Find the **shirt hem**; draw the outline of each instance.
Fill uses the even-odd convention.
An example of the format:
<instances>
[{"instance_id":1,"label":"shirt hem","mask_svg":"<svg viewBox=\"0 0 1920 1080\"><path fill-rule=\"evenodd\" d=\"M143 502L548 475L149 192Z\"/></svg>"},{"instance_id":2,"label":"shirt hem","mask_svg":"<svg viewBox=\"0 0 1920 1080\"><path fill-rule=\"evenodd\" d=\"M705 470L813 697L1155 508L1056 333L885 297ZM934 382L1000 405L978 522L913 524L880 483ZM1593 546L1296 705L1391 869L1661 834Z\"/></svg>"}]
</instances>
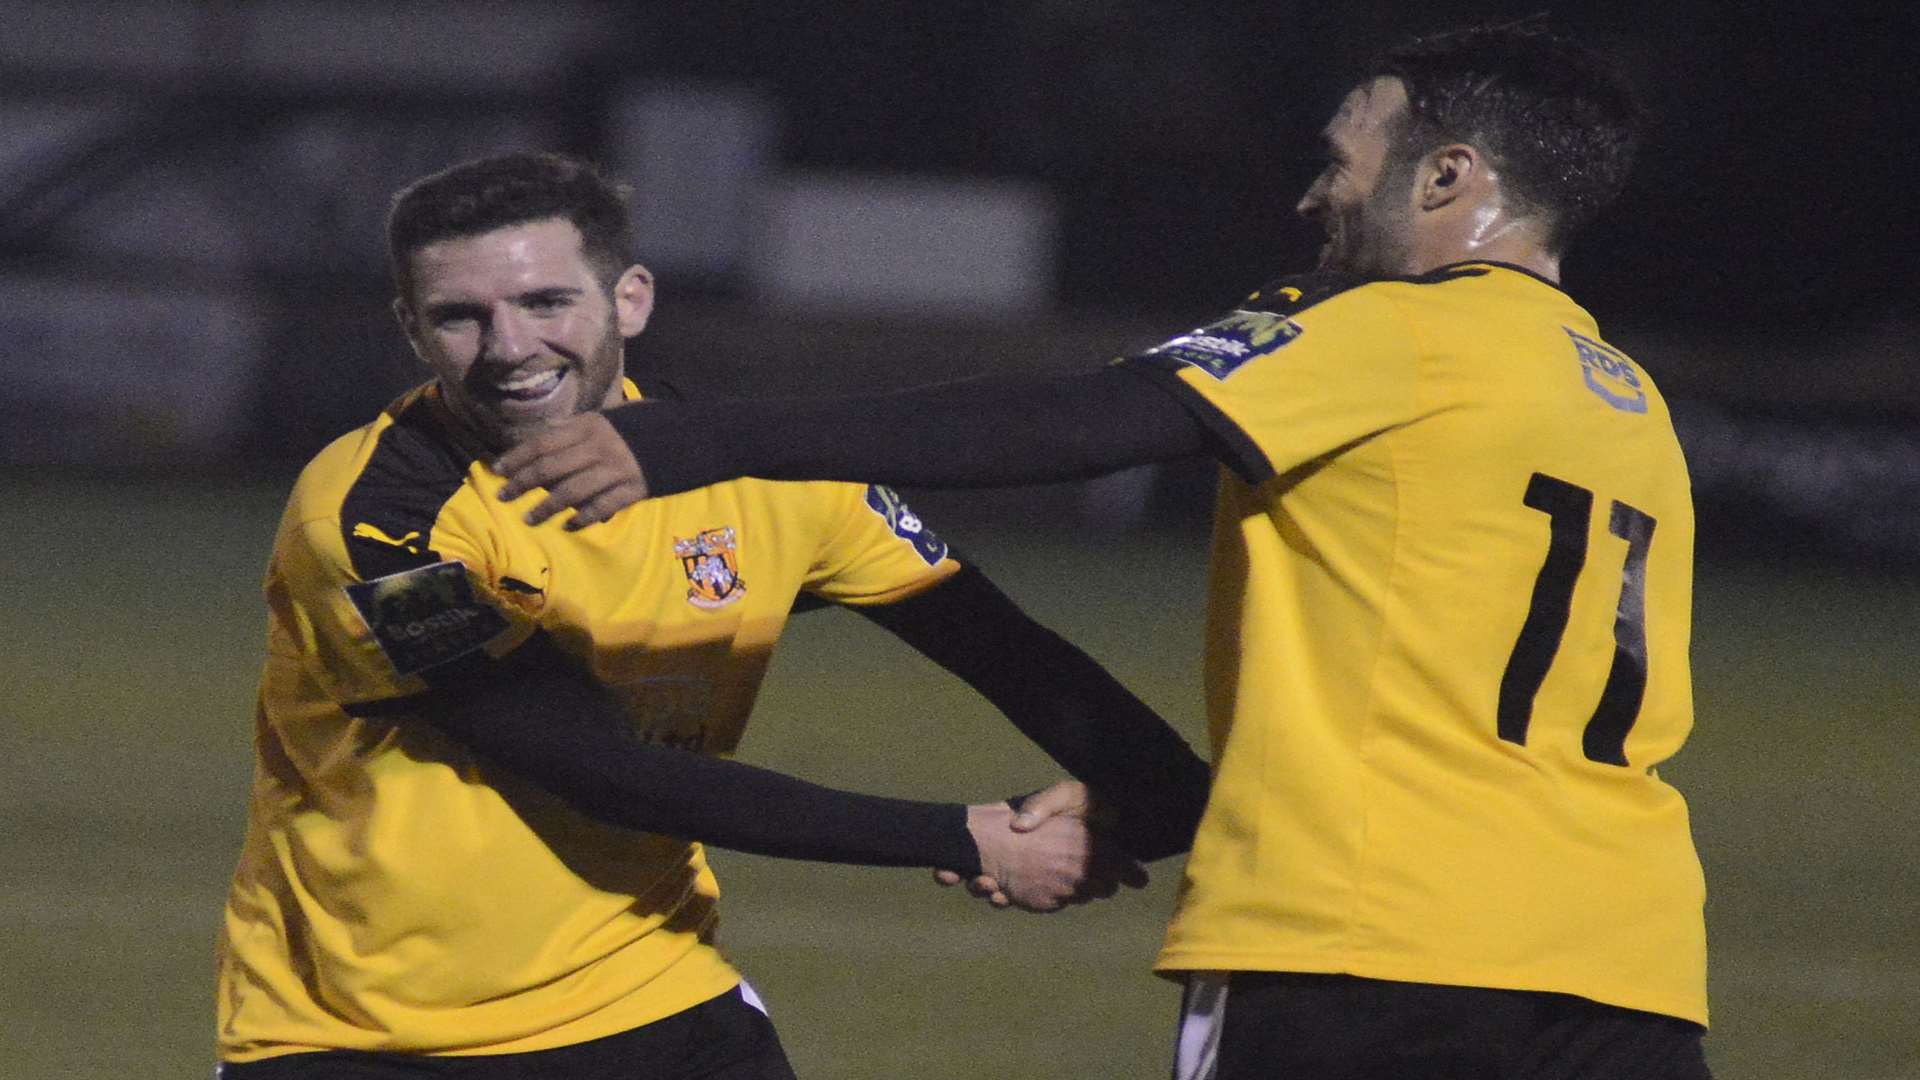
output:
<instances>
[{"instance_id":1,"label":"shirt hem","mask_svg":"<svg viewBox=\"0 0 1920 1080\"><path fill-rule=\"evenodd\" d=\"M1648 993L1642 989L1601 982L1580 982L1533 972L1451 965L1441 968L1324 957L1307 958L1270 954L1196 950L1164 951L1155 963L1155 974L1178 980L1187 972L1204 970L1290 972L1345 975L1398 982L1414 982L1575 995L1608 1005L1669 1016L1708 1026L1708 1011L1704 1002Z\"/></svg>"},{"instance_id":2,"label":"shirt hem","mask_svg":"<svg viewBox=\"0 0 1920 1080\"><path fill-rule=\"evenodd\" d=\"M665 1019L727 993L740 984L740 976L729 968L724 978L716 981L710 992L695 991L666 1011L645 1010L593 1018L602 1022L589 1023L584 1019L573 1020L558 1028L482 1046L434 1049L365 1043L354 1045L324 1045L292 1042L256 1043L245 1046L222 1046L217 1053L219 1061L242 1064L303 1053L347 1052L393 1054L440 1058L464 1058L523 1054L572 1046L628 1032ZM618 1012L611 1005L605 1012Z\"/></svg>"}]
</instances>

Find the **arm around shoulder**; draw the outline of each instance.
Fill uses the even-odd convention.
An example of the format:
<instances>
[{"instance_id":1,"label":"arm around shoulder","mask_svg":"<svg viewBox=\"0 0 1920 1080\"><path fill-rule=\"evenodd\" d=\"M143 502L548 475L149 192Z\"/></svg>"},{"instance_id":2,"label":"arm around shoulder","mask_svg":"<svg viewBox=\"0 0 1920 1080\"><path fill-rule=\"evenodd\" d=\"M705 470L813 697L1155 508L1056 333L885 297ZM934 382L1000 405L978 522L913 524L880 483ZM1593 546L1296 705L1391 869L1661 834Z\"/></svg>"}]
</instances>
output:
<instances>
[{"instance_id":1,"label":"arm around shoulder","mask_svg":"<svg viewBox=\"0 0 1920 1080\"><path fill-rule=\"evenodd\" d=\"M651 495L663 495L742 476L787 480L850 480L940 488L971 488L1083 479L1137 465L1194 455L1206 451L1205 433L1191 415L1160 388L1124 368L1110 366L1071 374L984 377L864 397L643 403L616 408L605 413L645 471Z\"/></svg>"}]
</instances>

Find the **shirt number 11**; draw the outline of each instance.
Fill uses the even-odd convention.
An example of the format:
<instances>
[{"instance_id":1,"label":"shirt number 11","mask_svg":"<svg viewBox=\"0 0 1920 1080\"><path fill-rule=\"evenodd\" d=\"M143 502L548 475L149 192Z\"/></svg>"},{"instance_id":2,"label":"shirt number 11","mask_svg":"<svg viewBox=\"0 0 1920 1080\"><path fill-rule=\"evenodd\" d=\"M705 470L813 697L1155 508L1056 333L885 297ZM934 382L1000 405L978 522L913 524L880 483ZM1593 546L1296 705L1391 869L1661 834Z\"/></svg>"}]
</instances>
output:
<instances>
[{"instance_id":1,"label":"shirt number 11","mask_svg":"<svg viewBox=\"0 0 1920 1080\"><path fill-rule=\"evenodd\" d=\"M1576 580L1585 565L1594 493L1586 488L1537 472L1532 474L1523 502L1528 507L1549 515L1550 539L1547 554L1535 583L1528 613L1507 665L1499 689L1496 726L1500 739L1525 745L1535 700L1564 637ZM1646 686L1645 567L1656 520L1645 512L1617 500L1611 503L1609 533L1628 542L1614 624L1615 653L1600 700L1583 733L1583 751L1588 760L1625 766L1624 743L1640 711Z\"/></svg>"}]
</instances>

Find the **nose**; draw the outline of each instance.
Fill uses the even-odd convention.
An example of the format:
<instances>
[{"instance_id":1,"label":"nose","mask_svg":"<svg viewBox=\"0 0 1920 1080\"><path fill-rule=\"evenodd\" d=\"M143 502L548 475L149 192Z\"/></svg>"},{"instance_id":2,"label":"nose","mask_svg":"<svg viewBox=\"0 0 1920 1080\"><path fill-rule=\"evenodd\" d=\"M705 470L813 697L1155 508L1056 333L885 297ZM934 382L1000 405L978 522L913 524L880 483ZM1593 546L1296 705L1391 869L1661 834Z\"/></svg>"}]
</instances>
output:
<instances>
[{"instance_id":1,"label":"nose","mask_svg":"<svg viewBox=\"0 0 1920 1080\"><path fill-rule=\"evenodd\" d=\"M1317 221L1324 213L1326 208L1324 175L1315 179L1297 203L1295 209L1298 215L1310 221Z\"/></svg>"},{"instance_id":2,"label":"nose","mask_svg":"<svg viewBox=\"0 0 1920 1080\"><path fill-rule=\"evenodd\" d=\"M488 359L505 362L516 362L530 357L537 348L537 337L523 312L518 311L513 304L496 305L490 314L484 344L484 353Z\"/></svg>"}]
</instances>

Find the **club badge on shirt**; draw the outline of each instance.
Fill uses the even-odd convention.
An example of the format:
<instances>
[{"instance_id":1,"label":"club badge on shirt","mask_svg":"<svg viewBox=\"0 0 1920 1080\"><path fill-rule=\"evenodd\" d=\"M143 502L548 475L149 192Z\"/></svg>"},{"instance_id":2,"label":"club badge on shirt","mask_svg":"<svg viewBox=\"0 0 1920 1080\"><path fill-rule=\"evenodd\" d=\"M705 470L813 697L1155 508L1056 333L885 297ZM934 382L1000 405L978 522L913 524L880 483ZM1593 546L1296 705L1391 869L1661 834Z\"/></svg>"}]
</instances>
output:
<instances>
[{"instance_id":1,"label":"club badge on shirt","mask_svg":"<svg viewBox=\"0 0 1920 1080\"><path fill-rule=\"evenodd\" d=\"M465 565L457 560L448 560L345 586L348 597L374 635L376 642L400 676L414 674L476 651L509 628L509 622L496 610L475 595Z\"/></svg>"},{"instance_id":2,"label":"club badge on shirt","mask_svg":"<svg viewBox=\"0 0 1920 1080\"><path fill-rule=\"evenodd\" d=\"M734 527L723 527L703 531L690 539L674 539L674 549L689 583L687 601L695 606L710 611L736 602L745 592L746 584L740 575L737 537Z\"/></svg>"}]
</instances>

